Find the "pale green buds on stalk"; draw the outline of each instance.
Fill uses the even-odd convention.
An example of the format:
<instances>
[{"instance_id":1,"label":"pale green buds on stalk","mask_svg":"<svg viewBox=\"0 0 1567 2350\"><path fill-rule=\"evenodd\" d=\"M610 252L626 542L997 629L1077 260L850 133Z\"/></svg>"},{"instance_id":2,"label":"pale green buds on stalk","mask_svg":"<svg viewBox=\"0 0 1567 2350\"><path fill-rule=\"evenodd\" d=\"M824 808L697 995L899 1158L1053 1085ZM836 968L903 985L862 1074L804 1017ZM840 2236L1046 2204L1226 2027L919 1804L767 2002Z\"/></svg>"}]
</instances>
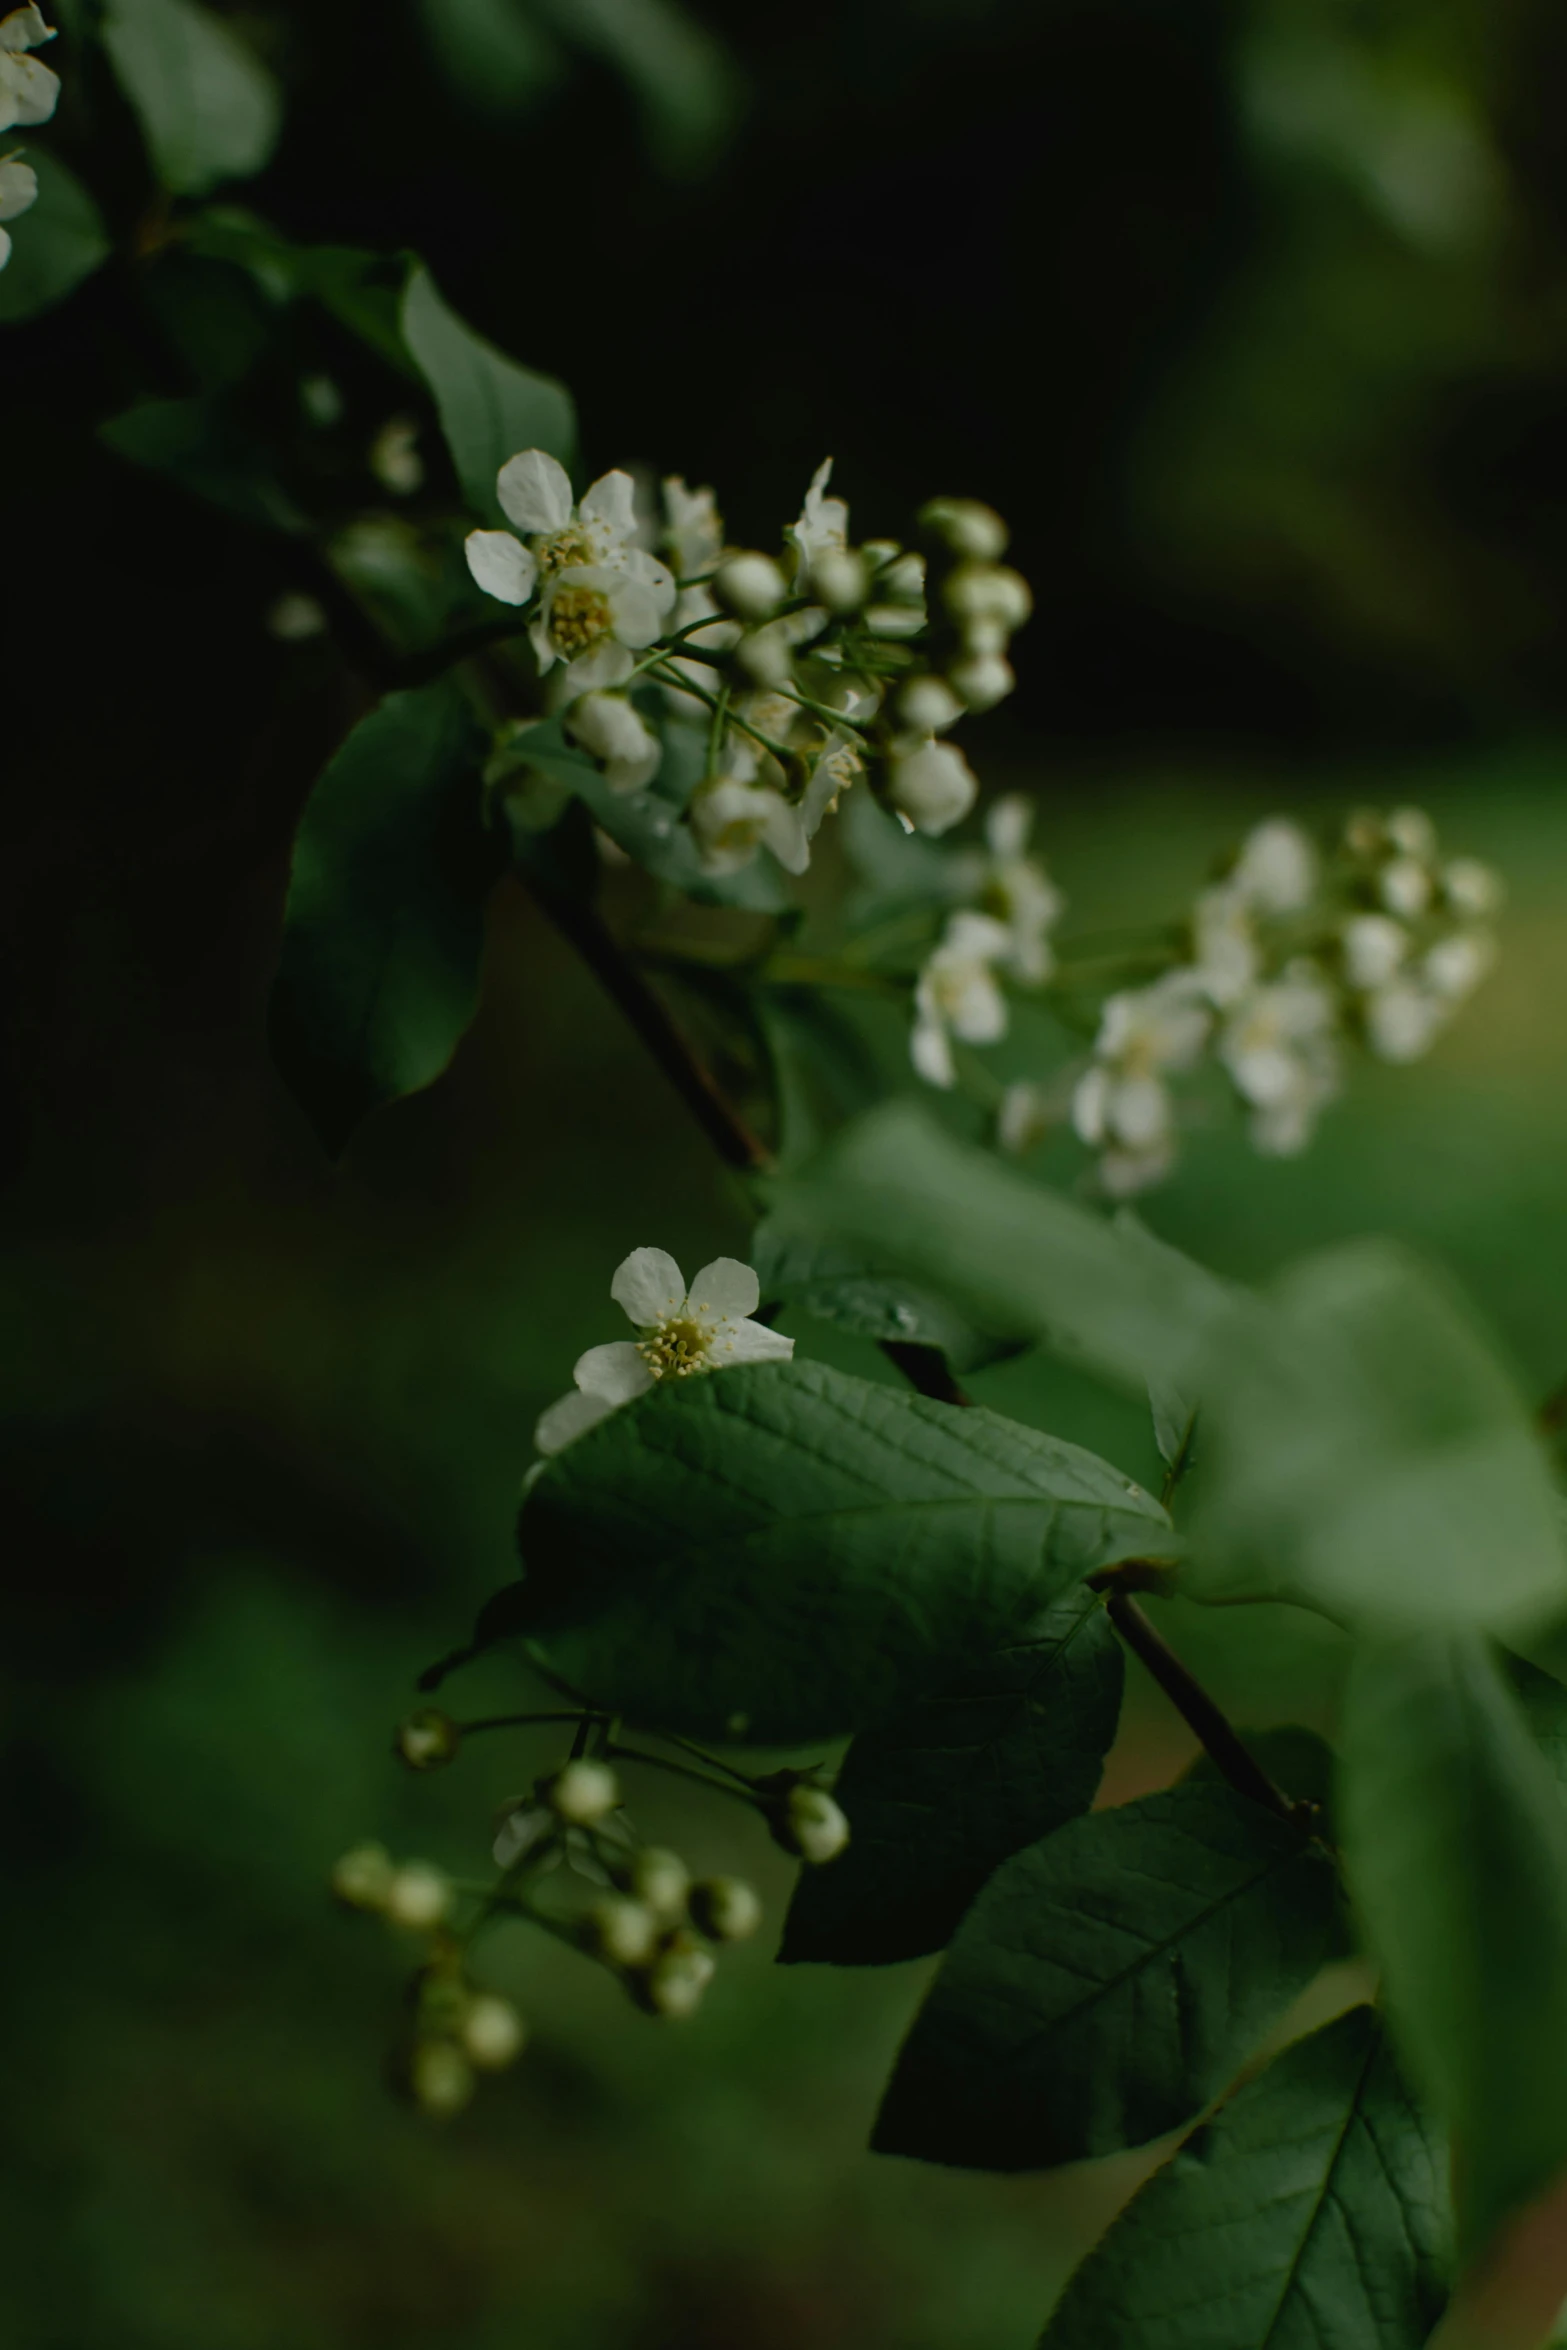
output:
<instances>
[{"instance_id":1,"label":"pale green buds on stalk","mask_svg":"<svg viewBox=\"0 0 1567 2350\"><path fill-rule=\"evenodd\" d=\"M847 1848L850 1838L849 1821L833 1797L813 1779L786 1768L756 1783L772 1838L781 1848L811 1865L823 1865Z\"/></svg>"},{"instance_id":2,"label":"pale green buds on stalk","mask_svg":"<svg viewBox=\"0 0 1567 2350\"><path fill-rule=\"evenodd\" d=\"M427 1931L439 1925L449 1912L453 1897L451 1884L443 1872L426 1863L411 1861L393 1871L381 1906L386 1917L394 1924L416 1931Z\"/></svg>"},{"instance_id":3,"label":"pale green buds on stalk","mask_svg":"<svg viewBox=\"0 0 1567 2350\"><path fill-rule=\"evenodd\" d=\"M352 1849L340 1857L332 1869L330 1882L334 1896L348 1907L369 1912L383 1912L395 1872L385 1847L375 1843L366 1843Z\"/></svg>"},{"instance_id":4,"label":"pale green buds on stalk","mask_svg":"<svg viewBox=\"0 0 1567 2350\"><path fill-rule=\"evenodd\" d=\"M720 564L713 581L714 596L723 607L744 621L760 621L772 614L783 601L788 589L779 565L763 553L743 552L729 556Z\"/></svg>"},{"instance_id":5,"label":"pale green buds on stalk","mask_svg":"<svg viewBox=\"0 0 1567 2350\"><path fill-rule=\"evenodd\" d=\"M943 732L963 715L965 704L944 678L932 675L922 675L909 679L898 695L898 711L905 724L916 734L929 736Z\"/></svg>"},{"instance_id":6,"label":"pale green buds on stalk","mask_svg":"<svg viewBox=\"0 0 1567 2350\"><path fill-rule=\"evenodd\" d=\"M477 1993L469 2000L459 2023L459 2037L463 2051L472 2065L482 2070L501 2070L512 2063L525 2045L527 2034L521 2018L509 2001L495 1993Z\"/></svg>"},{"instance_id":7,"label":"pale green buds on stalk","mask_svg":"<svg viewBox=\"0 0 1567 2350\"><path fill-rule=\"evenodd\" d=\"M563 1825L591 1828L600 1824L623 1801L617 1777L608 1764L588 1759L575 1759L538 1784L538 1797Z\"/></svg>"},{"instance_id":8,"label":"pale green buds on stalk","mask_svg":"<svg viewBox=\"0 0 1567 2350\"><path fill-rule=\"evenodd\" d=\"M923 605L926 583L925 558L916 552L907 551L896 554L877 575L876 584L879 596L892 604L912 606Z\"/></svg>"},{"instance_id":9,"label":"pale green buds on stalk","mask_svg":"<svg viewBox=\"0 0 1567 2350\"><path fill-rule=\"evenodd\" d=\"M960 630L966 631L978 624L990 623L1008 633L1022 627L1032 613L1032 594L1022 575L1011 568L987 563L962 563L946 578L942 594L948 613Z\"/></svg>"},{"instance_id":10,"label":"pale green buds on stalk","mask_svg":"<svg viewBox=\"0 0 1567 2350\"><path fill-rule=\"evenodd\" d=\"M688 1935L673 1937L652 1964L629 1978L629 1987L638 2004L650 2014L670 2020L686 2020L696 2011L716 1970L712 1955Z\"/></svg>"},{"instance_id":11,"label":"pale green buds on stalk","mask_svg":"<svg viewBox=\"0 0 1567 2350\"><path fill-rule=\"evenodd\" d=\"M811 567L810 582L812 595L830 612L838 614L853 612L865 602L869 587L869 568L862 554L850 549L826 549L815 556Z\"/></svg>"},{"instance_id":12,"label":"pale green buds on stalk","mask_svg":"<svg viewBox=\"0 0 1567 2350\"><path fill-rule=\"evenodd\" d=\"M394 1753L409 1769L422 1772L440 1768L456 1759L461 1743L461 1734L456 1723L438 1708L423 1708L410 1715L398 1728L394 1742Z\"/></svg>"},{"instance_id":13,"label":"pale green buds on stalk","mask_svg":"<svg viewBox=\"0 0 1567 2350\"><path fill-rule=\"evenodd\" d=\"M691 1882L688 1868L678 1854L665 1848L645 1847L632 1856L625 1873L626 1890L649 1909L661 1923L673 1924L684 1918Z\"/></svg>"},{"instance_id":14,"label":"pale green buds on stalk","mask_svg":"<svg viewBox=\"0 0 1567 2350\"><path fill-rule=\"evenodd\" d=\"M982 712L995 706L1013 691L1016 683L1015 674L1005 657L998 652L968 654L953 665L949 673L951 685L969 710Z\"/></svg>"},{"instance_id":15,"label":"pale green buds on stalk","mask_svg":"<svg viewBox=\"0 0 1567 2350\"><path fill-rule=\"evenodd\" d=\"M661 1930L659 1919L648 1905L625 1894L607 1894L590 1904L582 1918L580 1930L584 1948L611 1966L628 1970L644 1967L653 1959L658 1947Z\"/></svg>"},{"instance_id":16,"label":"pale green buds on stalk","mask_svg":"<svg viewBox=\"0 0 1567 2350\"><path fill-rule=\"evenodd\" d=\"M937 538L957 557L983 563L994 563L1006 549L1009 535L1006 525L994 509L976 500L940 498L928 502L920 511L919 520L923 528Z\"/></svg>"},{"instance_id":17,"label":"pale green buds on stalk","mask_svg":"<svg viewBox=\"0 0 1567 2350\"><path fill-rule=\"evenodd\" d=\"M461 2049L449 2041L438 2039L420 2042L411 2053L408 2069L408 2089L419 2109L434 2119L450 2118L467 2106L475 2090L473 2067Z\"/></svg>"},{"instance_id":18,"label":"pale green buds on stalk","mask_svg":"<svg viewBox=\"0 0 1567 2350\"><path fill-rule=\"evenodd\" d=\"M701 1881L692 1887L689 1896L689 1913L693 1924L712 1941L729 1942L747 1939L756 1932L762 1922L763 1910L760 1898L750 1884L737 1878L725 1877Z\"/></svg>"}]
</instances>

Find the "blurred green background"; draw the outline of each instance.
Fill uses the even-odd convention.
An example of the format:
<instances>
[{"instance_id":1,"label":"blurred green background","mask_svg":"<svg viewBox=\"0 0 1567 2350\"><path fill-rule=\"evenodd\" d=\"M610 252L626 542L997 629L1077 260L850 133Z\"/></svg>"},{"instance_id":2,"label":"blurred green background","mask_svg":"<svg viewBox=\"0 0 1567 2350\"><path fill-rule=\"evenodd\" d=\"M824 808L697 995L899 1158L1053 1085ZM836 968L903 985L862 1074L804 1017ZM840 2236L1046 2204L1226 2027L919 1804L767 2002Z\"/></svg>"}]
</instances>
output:
<instances>
[{"instance_id":1,"label":"blurred green background","mask_svg":"<svg viewBox=\"0 0 1567 2350\"><path fill-rule=\"evenodd\" d=\"M534 1416L610 1322L606 1284L627 1247L656 1241L694 1266L745 1241L742 1208L608 1007L509 885L497 897L481 1020L440 1085L375 1122L331 1172L268 1067L262 1027L291 828L313 772L360 705L331 655L265 633L289 557L114 464L91 431L167 365L133 323L125 266L4 346L8 847L3 863L4 1452L13 1562L3 1712L12 1841L0 2336L29 2350L849 2350L1001 2350L1030 2341L1067 2266L1136 2169L992 2182L867 2157L869 2114L924 1974L780 1972L760 1946L729 1959L698 2023L660 2031L554 1945L498 1940L492 1970L533 2024L527 2059L449 2130L421 2125L381 2082L407 1955L323 1898L331 1858L363 1832L464 1867L482 1860L489 1813L551 1750L493 1742L441 1781L407 1782L386 1747L415 1675L510 1570L509 1528ZM418 247L467 316L577 390L591 465L641 459L716 481L739 536L771 535L829 448L861 531L897 529L933 489L989 496L1009 515L1038 598L1016 701L975 736L985 779L1038 792L1040 841L1084 926L1176 909L1253 815L1414 798L1511 884L1502 968L1427 1066L1359 1078L1303 1161L1258 1163L1228 1126L1200 1132L1151 1222L1238 1275L1366 1228L1413 1237L1456 1269L1540 1391L1567 1371L1567 1254L1561 1246L1567 638L1567 20L1544 0L807 0L785 12L718 0L336 0L228 11L285 79L290 127L252 201L297 236ZM1303 1618L1171 1611L1171 1633L1246 1722L1321 1717L1333 1697L1334 1641ZM1032 1359L976 1381L982 1396L1153 1473L1140 1412ZM787 1874L758 1840L651 1784L636 1799L657 1835L758 1877L778 1914ZM1182 1730L1138 1687L1108 1785L1135 1793L1183 1759ZM800 1345L878 1376L879 1358L801 1324ZM464 1685L465 1710L510 1697L508 1669L490 1662Z\"/></svg>"}]
</instances>

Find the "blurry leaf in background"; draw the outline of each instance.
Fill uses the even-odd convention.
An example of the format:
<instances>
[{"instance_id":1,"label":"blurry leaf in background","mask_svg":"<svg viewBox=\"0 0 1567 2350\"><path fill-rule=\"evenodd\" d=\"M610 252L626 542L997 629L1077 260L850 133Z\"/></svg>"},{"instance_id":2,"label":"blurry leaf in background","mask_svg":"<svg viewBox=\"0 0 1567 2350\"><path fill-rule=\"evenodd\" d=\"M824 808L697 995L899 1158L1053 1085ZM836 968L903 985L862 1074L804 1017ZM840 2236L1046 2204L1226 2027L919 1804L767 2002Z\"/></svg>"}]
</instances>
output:
<instances>
[{"instance_id":1,"label":"blurry leaf in background","mask_svg":"<svg viewBox=\"0 0 1567 2350\"><path fill-rule=\"evenodd\" d=\"M298 832L272 1011L273 1042L280 1069L329 1151L337 1153L370 1110L430 1083L444 1070L476 1007L486 902L501 865L498 845L483 825L479 731L458 689L442 684L390 696L351 733L316 783Z\"/></svg>"},{"instance_id":2,"label":"blurry leaf in background","mask_svg":"<svg viewBox=\"0 0 1567 2350\"><path fill-rule=\"evenodd\" d=\"M306 518L273 471L270 455L215 397L144 402L99 427L99 439L117 455L169 478L183 490L251 526L298 535L309 529Z\"/></svg>"},{"instance_id":3,"label":"blurry leaf in background","mask_svg":"<svg viewBox=\"0 0 1567 2350\"><path fill-rule=\"evenodd\" d=\"M838 1734L885 1716L937 1662L958 1663L1005 1636L1066 1585L1116 1558L1169 1554L1175 1541L1159 1505L1105 1461L980 1409L961 1410L803 1361L736 1368L690 1382L667 1382L617 1411L548 1462L521 1512L522 1621L573 1685L627 1714L695 1732L786 1744Z\"/></svg>"},{"instance_id":4,"label":"blurry leaf in background","mask_svg":"<svg viewBox=\"0 0 1567 2350\"><path fill-rule=\"evenodd\" d=\"M1412 2074L1453 2130L1459 2228L1467 2254L1479 2253L1505 2218L1567 2171L1567 1805L1485 1643L1473 1634L1363 1646L1353 1663L1345 1696L1338 1811L1347 1876Z\"/></svg>"},{"instance_id":5,"label":"blurry leaf in background","mask_svg":"<svg viewBox=\"0 0 1567 2350\"><path fill-rule=\"evenodd\" d=\"M529 0L416 0L426 41L460 97L475 109L504 117L524 114L554 92L569 68L561 46L545 29Z\"/></svg>"},{"instance_id":6,"label":"blurry leaf in background","mask_svg":"<svg viewBox=\"0 0 1567 2350\"><path fill-rule=\"evenodd\" d=\"M24 156L39 180L37 201L13 228L11 257L0 275L0 325L28 320L61 302L108 258L111 248L106 226L91 195L65 164L43 149L27 148Z\"/></svg>"},{"instance_id":7,"label":"blurry leaf in background","mask_svg":"<svg viewBox=\"0 0 1567 2350\"><path fill-rule=\"evenodd\" d=\"M1188 2350L1199 2339L1203 2350L1309 2350L1328 2343L1363 2350L1421 2350L1442 2311L1449 2230L1445 2148L1399 2078L1376 2014L1361 2006L1286 2050L1237 2094L1144 2186L1068 2285L1042 2341L1041 2350Z\"/></svg>"},{"instance_id":8,"label":"blurry leaf in background","mask_svg":"<svg viewBox=\"0 0 1567 2350\"><path fill-rule=\"evenodd\" d=\"M490 520L502 519L495 487L498 473L510 457L529 448L541 448L570 468L577 450L574 402L565 387L509 358L469 328L443 300L427 270L416 268L409 280L400 313L403 336L434 397L463 495L474 512Z\"/></svg>"},{"instance_id":9,"label":"blurry leaf in background","mask_svg":"<svg viewBox=\"0 0 1567 2350\"><path fill-rule=\"evenodd\" d=\"M785 1926L780 1960L872 1965L925 1955L945 1945L966 1908L998 1864L1091 1805L1117 1728L1124 1680L1123 1652L1100 1599L1078 1590L1063 1597L1033 1626L961 1675L944 1674L894 1722L856 1737L835 1780L835 1795L850 1821L851 1843L834 1862L801 1872Z\"/></svg>"},{"instance_id":10,"label":"blurry leaf in background","mask_svg":"<svg viewBox=\"0 0 1567 2350\"><path fill-rule=\"evenodd\" d=\"M251 49L224 22L194 0L109 0L102 35L121 85L140 121L155 172L166 187L177 194L202 195L223 180L252 176L269 161L282 125L282 95L274 78Z\"/></svg>"},{"instance_id":11,"label":"blurry leaf in background","mask_svg":"<svg viewBox=\"0 0 1567 2350\"><path fill-rule=\"evenodd\" d=\"M1077 1819L1003 1863L961 1923L890 2081L872 2142L878 2151L988 2170L1034 2170L1145 2144L1188 2121L1221 2091L1340 1942L1335 1869L1298 1829L1227 1788L1190 1784Z\"/></svg>"},{"instance_id":12,"label":"blurry leaf in background","mask_svg":"<svg viewBox=\"0 0 1567 2350\"><path fill-rule=\"evenodd\" d=\"M794 1306L813 1317L880 1342L922 1345L938 1349L955 1372L962 1373L1015 1355L1026 1342L985 1334L936 1294L919 1289L897 1273L879 1268L870 1251L792 1233L774 1218L764 1218L752 1236L751 1261L759 1276L763 1298Z\"/></svg>"}]
</instances>

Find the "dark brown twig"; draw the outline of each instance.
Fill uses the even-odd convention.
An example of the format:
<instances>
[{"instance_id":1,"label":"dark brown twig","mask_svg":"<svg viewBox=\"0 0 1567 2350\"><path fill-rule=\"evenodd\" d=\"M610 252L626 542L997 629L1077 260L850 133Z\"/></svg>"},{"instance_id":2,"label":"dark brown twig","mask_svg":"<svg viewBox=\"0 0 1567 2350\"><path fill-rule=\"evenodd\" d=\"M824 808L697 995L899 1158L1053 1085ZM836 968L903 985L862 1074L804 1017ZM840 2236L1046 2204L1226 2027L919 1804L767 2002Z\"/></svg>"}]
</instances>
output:
<instances>
[{"instance_id":1,"label":"dark brown twig","mask_svg":"<svg viewBox=\"0 0 1567 2350\"><path fill-rule=\"evenodd\" d=\"M1140 1604L1125 1591L1111 1590L1106 1609L1117 1632L1176 1707L1228 1783L1239 1792L1293 1825L1301 1825L1298 1811L1261 1768L1217 1705L1166 1643Z\"/></svg>"}]
</instances>

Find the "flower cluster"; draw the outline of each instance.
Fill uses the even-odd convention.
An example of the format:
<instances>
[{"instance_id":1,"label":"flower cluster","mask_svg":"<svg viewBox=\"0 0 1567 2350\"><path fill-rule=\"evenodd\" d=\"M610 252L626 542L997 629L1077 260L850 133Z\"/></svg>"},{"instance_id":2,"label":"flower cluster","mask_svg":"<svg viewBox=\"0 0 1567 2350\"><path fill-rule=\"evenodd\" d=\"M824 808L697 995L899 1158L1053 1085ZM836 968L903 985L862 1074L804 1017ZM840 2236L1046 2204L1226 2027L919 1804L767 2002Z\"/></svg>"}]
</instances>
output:
<instances>
[{"instance_id":1,"label":"flower cluster","mask_svg":"<svg viewBox=\"0 0 1567 2350\"><path fill-rule=\"evenodd\" d=\"M55 112L60 90L59 77L31 53L57 36L34 4L14 10L0 20L0 132L47 122ZM36 175L31 167L15 153L0 159L0 224L16 218L34 205L39 191ZM0 225L0 270L11 257L12 240L4 225Z\"/></svg>"},{"instance_id":2,"label":"flower cluster","mask_svg":"<svg viewBox=\"0 0 1567 2350\"><path fill-rule=\"evenodd\" d=\"M1248 1113L1250 1139L1264 1154L1292 1156L1308 1144L1320 1112L1340 1089L1343 1041L1358 1036L1382 1059L1405 1062L1421 1056L1490 968L1496 947L1486 919L1500 904L1502 885L1490 869L1471 859L1442 860L1431 819L1417 809L1353 816L1328 861L1299 826L1278 818L1254 829L1224 879L1198 897L1190 922L1190 958L1149 985L1113 994L1104 1004L1092 1062L1076 1084L1071 1113L1079 1136L1099 1153L1099 1181L1112 1196L1127 1197L1162 1179L1175 1161L1178 1127L1169 1078L1192 1070L1210 1049Z\"/></svg>"},{"instance_id":3,"label":"flower cluster","mask_svg":"<svg viewBox=\"0 0 1567 2350\"><path fill-rule=\"evenodd\" d=\"M638 1333L637 1339L610 1342L587 1350L574 1367L575 1390L547 1409L536 1425L535 1442L540 1454L554 1455L611 1412L663 1380L686 1378L744 1364L791 1359L794 1342L751 1319L760 1300L759 1282L754 1270L735 1259L721 1258L704 1268L688 1290L679 1266L665 1251L638 1247L620 1264L611 1285L611 1295Z\"/></svg>"},{"instance_id":4,"label":"flower cluster","mask_svg":"<svg viewBox=\"0 0 1567 2350\"><path fill-rule=\"evenodd\" d=\"M1009 1010L997 975L1004 974L1023 986L1039 987L1049 979L1054 969L1052 933L1065 904L1042 864L1027 853L1033 810L1023 795L1008 795L994 804L986 818L986 850L963 855L956 868L957 883L970 905L950 916L940 941L921 969L915 987L911 1056L916 1071L931 1084L950 1089L957 1079L951 1040L972 1044L996 1043L1006 1032Z\"/></svg>"},{"instance_id":5,"label":"flower cluster","mask_svg":"<svg viewBox=\"0 0 1567 2350\"><path fill-rule=\"evenodd\" d=\"M627 473L606 473L576 502L563 467L535 449L513 457L498 475L497 498L513 530L474 530L467 539L468 566L485 592L527 613L527 629L552 709L616 791L639 792L659 774L670 724L696 732L698 779L683 812L704 871L716 877L740 871L765 847L791 874L805 871L816 831L850 786L864 777L911 829L939 835L969 813L979 787L949 733L966 712L992 708L1014 685L1006 648L1031 609L1027 583L999 561L1007 530L991 509L964 501L937 500L922 513L931 559L890 539L850 544L847 503L829 493L831 460L820 466L778 555L729 545L713 491L666 479L657 555Z\"/></svg>"}]
</instances>

